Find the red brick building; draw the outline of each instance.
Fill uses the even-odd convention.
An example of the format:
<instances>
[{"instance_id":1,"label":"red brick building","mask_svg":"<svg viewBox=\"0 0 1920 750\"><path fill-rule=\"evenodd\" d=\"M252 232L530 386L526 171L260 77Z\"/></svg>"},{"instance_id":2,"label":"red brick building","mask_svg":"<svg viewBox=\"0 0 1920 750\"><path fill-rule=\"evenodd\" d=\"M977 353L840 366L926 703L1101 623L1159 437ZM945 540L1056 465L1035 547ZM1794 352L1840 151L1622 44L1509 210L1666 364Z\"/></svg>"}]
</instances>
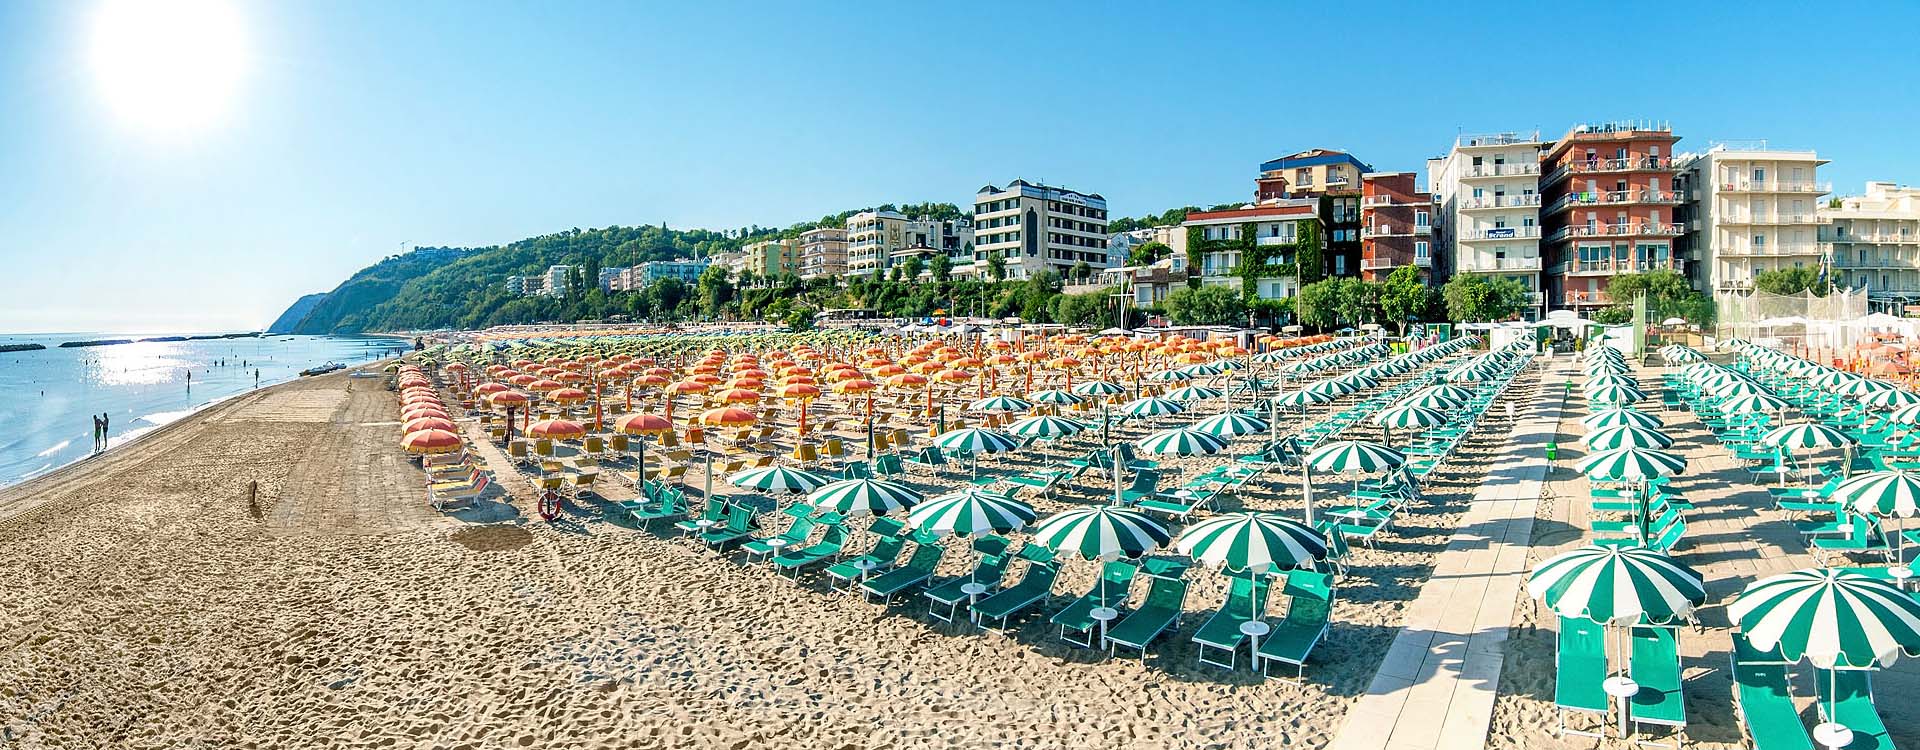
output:
<instances>
[{"instance_id":1,"label":"red brick building","mask_svg":"<svg viewBox=\"0 0 1920 750\"><path fill-rule=\"evenodd\" d=\"M1434 277L1432 245L1432 199L1430 193L1419 191L1415 172L1395 172L1391 173L1369 173L1362 176L1359 216L1361 241L1361 278L1368 281L1381 281L1399 267L1412 266L1418 269L1423 279L1431 283Z\"/></svg>"},{"instance_id":2,"label":"red brick building","mask_svg":"<svg viewBox=\"0 0 1920 750\"><path fill-rule=\"evenodd\" d=\"M1585 311L1607 306L1614 302L1606 292L1610 278L1618 274L1667 269L1685 272L1672 253L1675 239L1682 233L1673 211L1681 202L1675 189L1674 146L1678 139L1666 124L1628 122L1578 125L1543 152L1541 178L1543 241L1542 248L1550 306Z\"/></svg>"}]
</instances>

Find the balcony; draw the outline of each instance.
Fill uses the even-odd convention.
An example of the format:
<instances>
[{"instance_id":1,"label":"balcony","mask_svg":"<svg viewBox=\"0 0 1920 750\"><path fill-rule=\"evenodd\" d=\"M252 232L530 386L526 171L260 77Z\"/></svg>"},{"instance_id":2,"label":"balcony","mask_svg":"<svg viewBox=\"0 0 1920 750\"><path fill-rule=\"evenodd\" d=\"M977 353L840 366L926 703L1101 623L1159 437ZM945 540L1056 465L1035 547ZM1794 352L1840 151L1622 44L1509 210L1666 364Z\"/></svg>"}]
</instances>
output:
<instances>
[{"instance_id":1,"label":"balcony","mask_svg":"<svg viewBox=\"0 0 1920 750\"><path fill-rule=\"evenodd\" d=\"M1396 205L1395 196L1391 195L1368 195L1362 197L1360 205L1364 208ZM1417 202L1407 201L1399 205L1416 205Z\"/></svg>"},{"instance_id":2,"label":"balcony","mask_svg":"<svg viewBox=\"0 0 1920 750\"><path fill-rule=\"evenodd\" d=\"M1498 227L1463 230L1458 239L1465 241L1536 239L1540 237L1540 228L1536 226L1520 226L1518 227Z\"/></svg>"},{"instance_id":3,"label":"balcony","mask_svg":"<svg viewBox=\"0 0 1920 750\"><path fill-rule=\"evenodd\" d=\"M1529 271L1536 272L1541 269L1541 259L1537 257L1511 257L1506 258L1464 259L1459 263L1459 271L1469 273L1487 273Z\"/></svg>"},{"instance_id":4,"label":"balcony","mask_svg":"<svg viewBox=\"0 0 1920 750\"><path fill-rule=\"evenodd\" d=\"M1422 256L1420 257L1415 257L1412 262L1415 267L1424 268L1432 268L1432 258L1429 256Z\"/></svg>"},{"instance_id":5,"label":"balcony","mask_svg":"<svg viewBox=\"0 0 1920 750\"><path fill-rule=\"evenodd\" d=\"M1411 264L1392 257L1380 257L1376 258L1363 258L1361 262L1362 269L1367 271L1384 270L1390 270L1402 266Z\"/></svg>"},{"instance_id":6,"label":"balcony","mask_svg":"<svg viewBox=\"0 0 1920 750\"><path fill-rule=\"evenodd\" d=\"M1920 234L1906 233L1874 233L1864 234L1835 235L1823 238L1826 242L1835 243L1874 244L1911 244L1920 243Z\"/></svg>"},{"instance_id":7,"label":"balcony","mask_svg":"<svg viewBox=\"0 0 1920 750\"><path fill-rule=\"evenodd\" d=\"M1363 227L1361 231L1361 238L1366 239L1393 237L1422 236L1429 236L1432 229L1430 225L1398 225L1380 224L1375 226Z\"/></svg>"},{"instance_id":8,"label":"balcony","mask_svg":"<svg viewBox=\"0 0 1920 750\"><path fill-rule=\"evenodd\" d=\"M1609 294L1604 292L1567 291L1564 295L1565 304L1572 306L1594 307L1611 305L1612 301Z\"/></svg>"},{"instance_id":9,"label":"balcony","mask_svg":"<svg viewBox=\"0 0 1920 750\"><path fill-rule=\"evenodd\" d=\"M1545 293L1537 291L1527 292L1528 305L1531 307L1541 307L1545 305Z\"/></svg>"},{"instance_id":10,"label":"balcony","mask_svg":"<svg viewBox=\"0 0 1920 750\"><path fill-rule=\"evenodd\" d=\"M1548 239L1552 241L1574 238L1660 236L1671 237L1683 234L1685 229L1682 225L1645 222L1638 223L1581 225L1564 227L1552 234Z\"/></svg>"},{"instance_id":11,"label":"balcony","mask_svg":"<svg viewBox=\"0 0 1920 750\"><path fill-rule=\"evenodd\" d=\"M1683 202L1684 196L1677 192L1642 189L1619 191L1586 191L1567 194L1552 204L1547 212L1551 214L1577 207L1633 205L1673 205Z\"/></svg>"},{"instance_id":12,"label":"balcony","mask_svg":"<svg viewBox=\"0 0 1920 750\"><path fill-rule=\"evenodd\" d=\"M1628 273L1645 273L1660 270L1681 271L1681 263L1674 260L1659 260L1637 261L1633 259L1576 261L1565 264L1563 273L1570 276L1585 276L1600 275L1609 276Z\"/></svg>"},{"instance_id":13,"label":"balcony","mask_svg":"<svg viewBox=\"0 0 1920 750\"><path fill-rule=\"evenodd\" d=\"M1286 246L1295 244L1297 237L1263 236L1256 238L1256 244L1260 246Z\"/></svg>"},{"instance_id":14,"label":"balcony","mask_svg":"<svg viewBox=\"0 0 1920 750\"><path fill-rule=\"evenodd\" d=\"M1750 243L1724 245L1716 249L1721 256L1781 257L1815 258L1828 254L1829 249L1817 243L1810 245L1805 244L1795 245L1764 245L1756 246Z\"/></svg>"},{"instance_id":15,"label":"balcony","mask_svg":"<svg viewBox=\"0 0 1920 750\"><path fill-rule=\"evenodd\" d=\"M1817 220L1815 214L1758 213L1750 211L1732 211L1720 215L1717 220L1722 224L1767 226L1815 224Z\"/></svg>"},{"instance_id":16,"label":"balcony","mask_svg":"<svg viewBox=\"0 0 1920 750\"><path fill-rule=\"evenodd\" d=\"M1462 210L1477 210L1519 208L1538 207L1542 201L1538 193L1530 194L1469 197L1460 199L1458 207Z\"/></svg>"},{"instance_id":17,"label":"balcony","mask_svg":"<svg viewBox=\"0 0 1920 750\"><path fill-rule=\"evenodd\" d=\"M1479 178L1536 175L1540 174L1540 164L1532 162L1518 162L1501 164L1485 164L1469 166L1463 177L1468 178Z\"/></svg>"},{"instance_id":18,"label":"balcony","mask_svg":"<svg viewBox=\"0 0 1920 750\"><path fill-rule=\"evenodd\" d=\"M1831 183L1823 183L1807 181L1796 181L1738 180L1731 182L1723 182L1719 184L1719 192L1764 193L1825 194L1832 192Z\"/></svg>"},{"instance_id":19,"label":"balcony","mask_svg":"<svg viewBox=\"0 0 1920 750\"><path fill-rule=\"evenodd\" d=\"M1574 175L1658 171L1672 172L1673 168L1671 159L1666 157L1629 157L1627 158L1580 160L1564 163L1549 172L1544 181L1550 183Z\"/></svg>"}]
</instances>

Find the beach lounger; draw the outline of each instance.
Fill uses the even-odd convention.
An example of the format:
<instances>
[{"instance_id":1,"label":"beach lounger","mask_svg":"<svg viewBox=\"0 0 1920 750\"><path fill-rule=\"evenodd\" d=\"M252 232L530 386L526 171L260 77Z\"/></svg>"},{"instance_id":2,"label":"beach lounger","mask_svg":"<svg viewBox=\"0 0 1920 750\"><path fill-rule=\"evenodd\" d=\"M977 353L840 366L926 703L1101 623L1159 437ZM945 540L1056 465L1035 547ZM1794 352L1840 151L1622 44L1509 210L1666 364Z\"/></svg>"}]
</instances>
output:
<instances>
[{"instance_id":1,"label":"beach lounger","mask_svg":"<svg viewBox=\"0 0 1920 750\"><path fill-rule=\"evenodd\" d=\"M753 518L753 512L750 507L743 505L731 505L727 510L724 523L712 526L700 534L701 541L710 547L722 550L728 545L750 538L756 527Z\"/></svg>"},{"instance_id":2,"label":"beach lounger","mask_svg":"<svg viewBox=\"0 0 1920 750\"><path fill-rule=\"evenodd\" d=\"M812 507L796 502L780 512L790 517L787 528L775 536L747 541L742 547L749 561L759 557L770 557L777 553L776 547L767 544L768 540L778 539L783 546L795 546L804 543L821 522L812 517Z\"/></svg>"},{"instance_id":3,"label":"beach lounger","mask_svg":"<svg viewBox=\"0 0 1920 750\"><path fill-rule=\"evenodd\" d=\"M867 599L878 596L889 604L894 596L923 585L930 579L945 553L945 549L938 538L917 532L911 537L917 546L905 565L870 579L861 585Z\"/></svg>"},{"instance_id":4,"label":"beach lounger","mask_svg":"<svg viewBox=\"0 0 1920 750\"><path fill-rule=\"evenodd\" d=\"M728 506L723 496L715 495L706 500L704 511L700 517L687 519L675 524L675 528L687 534L693 534L702 530L697 521L705 520L717 525L725 520Z\"/></svg>"},{"instance_id":5,"label":"beach lounger","mask_svg":"<svg viewBox=\"0 0 1920 750\"><path fill-rule=\"evenodd\" d=\"M1892 551L1885 533L1878 521L1864 515L1851 515L1845 523L1846 527L1842 534L1817 536L1812 539L1811 551L1820 565L1828 565L1828 553L1844 556L1848 554L1869 553L1891 560Z\"/></svg>"},{"instance_id":6,"label":"beach lounger","mask_svg":"<svg viewBox=\"0 0 1920 750\"><path fill-rule=\"evenodd\" d=\"M848 539L848 532L839 522L824 524L826 529L820 541L812 545L798 549L784 550L771 560L776 570L790 571L797 581L804 568L826 561L841 553Z\"/></svg>"},{"instance_id":7,"label":"beach lounger","mask_svg":"<svg viewBox=\"0 0 1920 750\"><path fill-rule=\"evenodd\" d=\"M1681 665L1677 641L1678 628L1655 626L1635 626L1631 633L1631 675L1640 689L1631 699L1630 720L1637 734L1642 724L1669 727L1674 730L1674 749L1683 742L1686 723ZM1659 744L1641 740L1640 744Z\"/></svg>"},{"instance_id":8,"label":"beach lounger","mask_svg":"<svg viewBox=\"0 0 1920 750\"><path fill-rule=\"evenodd\" d=\"M999 536L987 535L972 540L971 549L981 557L976 567L969 573L930 586L922 593L929 601L929 615L944 622L952 622L961 603L969 601L970 597L961 588L969 583L977 583L991 588L997 586L1013 556L1008 553L1009 540ZM945 614L939 610L939 606L947 606Z\"/></svg>"},{"instance_id":9,"label":"beach lounger","mask_svg":"<svg viewBox=\"0 0 1920 750\"><path fill-rule=\"evenodd\" d=\"M430 488L429 497L430 503L436 510L445 511L448 507L470 501L482 495L490 484L490 480L476 471L476 479L471 483L460 486L437 489Z\"/></svg>"},{"instance_id":10,"label":"beach lounger","mask_svg":"<svg viewBox=\"0 0 1920 750\"><path fill-rule=\"evenodd\" d=\"M1050 597L1052 587L1058 576L1059 568L1045 548L1037 545L1027 545L1017 557L1028 561L1024 575L1019 582L976 602L972 607L976 626L984 630L1005 630L1009 619L1028 610Z\"/></svg>"},{"instance_id":11,"label":"beach lounger","mask_svg":"<svg viewBox=\"0 0 1920 750\"><path fill-rule=\"evenodd\" d=\"M1048 622L1059 626L1061 639L1082 647L1090 648L1094 645L1093 633L1100 623L1089 614L1093 609L1104 607L1117 609L1127 601L1131 585L1139 570L1135 564L1122 561L1110 561L1103 564L1101 577L1086 593L1052 616ZM1082 635L1085 640L1075 640L1074 634Z\"/></svg>"},{"instance_id":12,"label":"beach lounger","mask_svg":"<svg viewBox=\"0 0 1920 750\"><path fill-rule=\"evenodd\" d=\"M1296 666L1296 680L1304 678L1304 663L1328 631L1335 594L1330 574L1300 570L1288 573L1283 592L1289 599L1288 611L1285 616L1260 643L1257 649L1255 666L1271 677L1272 662Z\"/></svg>"},{"instance_id":13,"label":"beach lounger","mask_svg":"<svg viewBox=\"0 0 1920 750\"><path fill-rule=\"evenodd\" d=\"M1247 641L1247 635L1240 630L1242 625L1264 615L1269 583L1264 577L1231 576L1229 593L1221 608L1205 622L1193 637L1193 641L1200 646L1197 657L1198 662L1231 670L1235 668L1239 646ZM1209 648L1226 652L1227 662L1208 659Z\"/></svg>"},{"instance_id":14,"label":"beach lounger","mask_svg":"<svg viewBox=\"0 0 1920 750\"><path fill-rule=\"evenodd\" d=\"M1161 476L1156 469L1141 469L1136 472L1132 481L1121 493L1121 503L1126 504L1132 504L1141 500L1155 497L1157 493L1157 486Z\"/></svg>"},{"instance_id":15,"label":"beach lounger","mask_svg":"<svg viewBox=\"0 0 1920 750\"><path fill-rule=\"evenodd\" d=\"M644 498L636 501L622 501L614 503L614 507L624 510L643 529L649 528L654 521L683 517L686 513L683 494L677 491L664 491L658 493L659 497L658 501L650 501Z\"/></svg>"},{"instance_id":16,"label":"beach lounger","mask_svg":"<svg viewBox=\"0 0 1920 750\"><path fill-rule=\"evenodd\" d=\"M1608 675L1604 627L1590 620L1561 617L1559 624L1559 635L1556 656L1555 692L1554 701L1558 717L1558 732L1560 736L1575 735L1599 738L1604 736L1604 726L1609 708L1609 698L1601 686ZM1597 715L1602 725L1599 731L1570 730L1566 720L1569 711Z\"/></svg>"},{"instance_id":17,"label":"beach lounger","mask_svg":"<svg viewBox=\"0 0 1920 750\"><path fill-rule=\"evenodd\" d=\"M900 456L896 454L886 454L875 457L874 470L877 475L884 478L890 478L903 475L907 473Z\"/></svg>"},{"instance_id":18,"label":"beach lounger","mask_svg":"<svg viewBox=\"0 0 1920 750\"><path fill-rule=\"evenodd\" d=\"M1830 670L1814 668L1812 677L1816 685L1817 698L1816 705L1822 720L1838 722L1853 731L1853 741L1847 746L1848 750L1893 750L1894 746L1874 699L1871 681L1873 669L1844 669Z\"/></svg>"},{"instance_id":19,"label":"beach lounger","mask_svg":"<svg viewBox=\"0 0 1920 750\"><path fill-rule=\"evenodd\" d=\"M837 588L842 584L848 584L888 570L892 567L904 548L907 538L903 535L904 525L899 521L887 518L875 518L867 530L878 538L875 545L869 552L859 557L832 565L826 571L832 587ZM859 568L863 561L870 563L873 567L865 572Z\"/></svg>"},{"instance_id":20,"label":"beach lounger","mask_svg":"<svg viewBox=\"0 0 1920 750\"><path fill-rule=\"evenodd\" d=\"M904 464L924 468L938 473L942 467L949 465L944 452L936 447L927 447L908 456L904 459Z\"/></svg>"},{"instance_id":21,"label":"beach lounger","mask_svg":"<svg viewBox=\"0 0 1920 750\"><path fill-rule=\"evenodd\" d=\"M1138 650L1143 661L1146 647L1157 637L1176 624L1182 612L1188 586L1185 580L1177 577L1150 575L1150 587L1142 606L1109 628L1104 639L1109 653L1117 653L1117 649L1122 646Z\"/></svg>"},{"instance_id":22,"label":"beach lounger","mask_svg":"<svg viewBox=\"0 0 1920 750\"><path fill-rule=\"evenodd\" d=\"M1744 635L1736 632L1733 636L1734 647L1731 659L1736 715L1754 750L1813 750L1813 744L1793 698L1787 668L1791 664L1778 653L1765 653L1753 648Z\"/></svg>"}]
</instances>

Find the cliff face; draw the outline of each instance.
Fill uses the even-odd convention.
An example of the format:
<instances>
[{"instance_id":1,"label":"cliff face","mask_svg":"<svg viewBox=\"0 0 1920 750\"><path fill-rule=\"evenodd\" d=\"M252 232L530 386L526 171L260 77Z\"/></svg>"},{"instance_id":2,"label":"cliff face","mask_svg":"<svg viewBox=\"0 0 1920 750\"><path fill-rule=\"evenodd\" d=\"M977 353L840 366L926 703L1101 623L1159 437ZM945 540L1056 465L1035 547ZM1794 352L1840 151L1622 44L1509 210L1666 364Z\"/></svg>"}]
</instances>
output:
<instances>
[{"instance_id":1,"label":"cliff face","mask_svg":"<svg viewBox=\"0 0 1920 750\"><path fill-rule=\"evenodd\" d=\"M372 266L361 270L330 292L318 296L288 332L314 335L356 333L379 329L368 320L368 313L374 308L388 301L409 282L443 266L459 256L460 251L437 248L425 248L401 255L391 256Z\"/></svg>"},{"instance_id":2,"label":"cliff face","mask_svg":"<svg viewBox=\"0 0 1920 750\"><path fill-rule=\"evenodd\" d=\"M327 293L316 293L302 296L298 299L271 324L266 332L270 334L287 334L295 332L297 325L323 300L327 297Z\"/></svg>"}]
</instances>

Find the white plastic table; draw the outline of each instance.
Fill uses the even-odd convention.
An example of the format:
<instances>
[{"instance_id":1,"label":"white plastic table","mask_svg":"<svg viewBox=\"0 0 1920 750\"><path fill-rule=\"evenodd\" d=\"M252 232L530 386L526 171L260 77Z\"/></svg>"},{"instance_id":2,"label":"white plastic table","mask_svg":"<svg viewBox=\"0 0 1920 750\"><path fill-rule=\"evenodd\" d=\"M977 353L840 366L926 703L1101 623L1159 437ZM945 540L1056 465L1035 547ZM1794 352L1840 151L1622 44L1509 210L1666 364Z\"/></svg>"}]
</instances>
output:
<instances>
[{"instance_id":1,"label":"white plastic table","mask_svg":"<svg viewBox=\"0 0 1920 750\"><path fill-rule=\"evenodd\" d=\"M769 560L779 555L782 548L789 544L788 540L780 538L772 538L764 541L763 543L768 550L767 557Z\"/></svg>"},{"instance_id":2,"label":"white plastic table","mask_svg":"<svg viewBox=\"0 0 1920 750\"><path fill-rule=\"evenodd\" d=\"M1100 627L1102 643L1103 642L1107 631L1108 623L1118 617L1118 610L1111 607L1097 607L1089 611L1089 617L1097 621Z\"/></svg>"},{"instance_id":3,"label":"white plastic table","mask_svg":"<svg viewBox=\"0 0 1920 750\"><path fill-rule=\"evenodd\" d=\"M717 525L717 522L709 519L700 519L695 522L696 527L703 532L713 526Z\"/></svg>"},{"instance_id":4,"label":"white plastic table","mask_svg":"<svg viewBox=\"0 0 1920 750\"><path fill-rule=\"evenodd\" d=\"M970 619L976 622L978 621L978 613L972 611L971 607L978 599L981 594L985 593L988 588L985 584L974 582L970 582L960 586L960 591L967 595L970 608Z\"/></svg>"},{"instance_id":5,"label":"white plastic table","mask_svg":"<svg viewBox=\"0 0 1920 750\"><path fill-rule=\"evenodd\" d=\"M872 571L877 568L878 564L874 561L869 559L860 559L852 563L853 567L860 571L860 582L864 583L869 577Z\"/></svg>"},{"instance_id":6,"label":"white plastic table","mask_svg":"<svg viewBox=\"0 0 1920 750\"><path fill-rule=\"evenodd\" d=\"M1271 626L1260 620L1251 620L1240 624L1239 631L1250 638L1250 660L1252 667L1256 672L1260 671L1260 659L1258 652L1260 639L1271 632Z\"/></svg>"},{"instance_id":7,"label":"white plastic table","mask_svg":"<svg viewBox=\"0 0 1920 750\"><path fill-rule=\"evenodd\" d=\"M1621 734L1623 738L1629 737L1629 725L1630 699L1639 692L1639 685L1627 676L1614 676L1606 679L1602 686L1605 693L1617 699L1619 703L1619 709Z\"/></svg>"},{"instance_id":8,"label":"white plastic table","mask_svg":"<svg viewBox=\"0 0 1920 750\"><path fill-rule=\"evenodd\" d=\"M1824 722L1814 727L1811 735L1814 740L1821 745L1834 750L1850 745L1853 739L1854 732L1845 726L1835 722Z\"/></svg>"}]
</instances>

